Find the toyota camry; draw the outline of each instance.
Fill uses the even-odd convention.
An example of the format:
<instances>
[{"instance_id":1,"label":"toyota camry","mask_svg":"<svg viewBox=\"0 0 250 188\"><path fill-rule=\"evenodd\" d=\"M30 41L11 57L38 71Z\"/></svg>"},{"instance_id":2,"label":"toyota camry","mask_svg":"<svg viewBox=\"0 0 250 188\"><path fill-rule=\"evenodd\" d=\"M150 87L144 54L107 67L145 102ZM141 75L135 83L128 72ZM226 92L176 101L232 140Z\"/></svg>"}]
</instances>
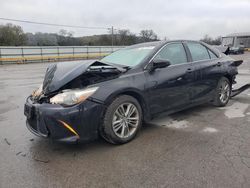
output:
<instances>
[{"instance_id":1,"label":"toyota camry","mask_svg":"<svg viewBox=\"0 0 250 188\"><path fill-rule=\"evenodd\" d=\"M137 134L142 126L142 123L150 120L163 112L167 114L173 113L187 108L205 103L211 103L215 106L222 107L228 103L237 72L237 66L242 62L236 61L212 47L200 41L178 40L176 41L161 41L139 44L127 47L117 51L99 60L89 61L82 61L62 62L48 66L42 85L28 97L25 104L24 113L27 118L26 125L31 132L38 136L49 138L57 141L68 142L89 141L98 138L99 135L107 141L114 144L122 144L131 141Z\"/></svg>"}]
</instances>

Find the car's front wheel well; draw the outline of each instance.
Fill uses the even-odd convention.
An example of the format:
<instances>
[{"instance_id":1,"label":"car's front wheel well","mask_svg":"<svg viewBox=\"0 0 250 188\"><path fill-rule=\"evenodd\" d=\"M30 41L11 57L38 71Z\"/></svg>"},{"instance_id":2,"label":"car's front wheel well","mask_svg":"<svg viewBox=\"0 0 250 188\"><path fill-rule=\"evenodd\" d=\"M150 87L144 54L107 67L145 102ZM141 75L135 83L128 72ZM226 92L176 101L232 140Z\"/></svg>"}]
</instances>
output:
<instances>
[{"instance_id":1,"label":"car's front wheel well","mask_svg":"<svg viewBox=\"0 0 250 188\"><path fill-rule=\"evenodd\" d=\"M136 98L131 96L131 95L124 94L122 95L118 95L117 97L113 98L112 102L108 105L106 111L104 115L102 124L100 125L99 132L100 136L101 136L107 141L113 144L123 144L128 142L132 140L136 135L140 129L140 128L142 124L142 119L143 115L142 112L142 108L139 102Z\"/></svg>"},{"instance_id":2,"label":"car's front wheel well","mask_svg":"<svg viewBox=\"0 0 250 188\"><path fill-rule=\"evenodd\" d=\"M119 93L114 96L112 96L112 99L107 100L110 102L107 102L107 106L108 105L116 98L122 95L128 95L133 97L137 100L140 105L142 109L143 114L142 117L143 115L142 119L145 121L148 121L150 119L148 111L146 102L141 94L138 93L133 91L124 91L120 93Z\"/></svg>"},{"instance_id":3,"label":"car's front wheel well","mask_svg":"<svg viewBox=\"0 0 250 188\"><path fill-rule=\"evenodd\" d=\"M148 111L147 110L147 106L145 101L141 95L135 92L131 91L127 91L119 94L122 95L128 95L134 97L139 103L142 109L143 114L142 117L143 115L143 119L144 121L146 117L147 118Z\"/></svg>"},{"instance_id":4,"label":"car's front wheel well","mask_svg":"<svg viewBox=\"0 0 250 188\"><path fill-rule=\"evenodd\" d=\"M233 76L229 74L227 74L223 76L229 80L231 85L233 84Z\"/></svg>"}]
</instances>

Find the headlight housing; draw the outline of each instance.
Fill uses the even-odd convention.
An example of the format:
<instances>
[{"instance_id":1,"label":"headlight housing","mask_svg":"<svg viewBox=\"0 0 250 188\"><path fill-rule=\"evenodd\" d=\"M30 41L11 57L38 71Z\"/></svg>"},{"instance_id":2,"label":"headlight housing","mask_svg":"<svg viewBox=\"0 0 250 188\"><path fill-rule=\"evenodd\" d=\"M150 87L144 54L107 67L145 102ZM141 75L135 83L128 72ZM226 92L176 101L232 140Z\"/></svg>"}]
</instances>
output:
<instances>
[{"instance_id":1,"label":"headlight housing","mask_svg":"<svg viewBox=\"0 0 250 188\"><path fill-rule=\"evenodd\" d=\"M69 106L85 101L86 99L95 93L98 89L98 87L91 87L93 88L89 88L81 90L77 89L75 90L66 90L61 93L60 93L56 95L50 99L50 103L55 104L59 104Z\"/></svg>"},{"instance_id":2,"label":"headlight housing","mask_svg":"<svg viewBox=\"0 0 250 188\"><path fill-rule=\"evenodd\" d=\"M35 97L39 97L42 93L43 89L43 84L41 84L38 89L34 90L32 93L32 97L37 98Z\"/></svg>"}]
</instances>

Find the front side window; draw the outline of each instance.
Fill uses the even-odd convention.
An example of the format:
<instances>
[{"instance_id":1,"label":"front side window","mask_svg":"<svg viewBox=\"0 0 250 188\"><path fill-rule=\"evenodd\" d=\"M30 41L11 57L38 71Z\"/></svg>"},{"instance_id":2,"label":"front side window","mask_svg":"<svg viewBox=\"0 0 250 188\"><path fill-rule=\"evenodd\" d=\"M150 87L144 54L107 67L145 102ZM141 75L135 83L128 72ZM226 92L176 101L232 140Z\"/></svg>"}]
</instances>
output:
<instances>
[{"instance_id":1,"label":"front side window","mask_svg":"<svg viewBox=\"0 0 250 188\"><path fill-rule=\"evenodd\" d=\"M186 63L187 62L187 58L186 53L182 44L183 43L172 43L174 44L169 44L162 49L161 50L156 56L155 59L161 59L170 61L171 65L176 64Z\"/></svg>"},{"instance_id":2,"label":"front side window","mask_svg":"<svg viewBox=\"0 0 250 188\"><path fill-rule=\"evenodd\" d=\"M208 53L207 48L199 43L195 42L187 42L187 45L190 51L193 61L197 61L206 60L210 59L210 57Z\"/></svg>"}]
</instances>

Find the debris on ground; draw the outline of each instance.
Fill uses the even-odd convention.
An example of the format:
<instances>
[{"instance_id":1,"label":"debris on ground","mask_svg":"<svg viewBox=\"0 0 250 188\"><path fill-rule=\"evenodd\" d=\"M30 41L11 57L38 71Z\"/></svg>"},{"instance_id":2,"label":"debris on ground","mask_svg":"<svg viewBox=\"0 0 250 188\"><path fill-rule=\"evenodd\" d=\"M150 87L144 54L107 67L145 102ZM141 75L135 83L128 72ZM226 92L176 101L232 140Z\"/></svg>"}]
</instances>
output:
<instances>
[{"instance_id":1,"label":"debris on ground","mask_svg":"<svg viewBox=\"0 0 250 188\"><path fill-rule=\"evenodd\" d=\"M23 152L17 152L16 155L17 156Z\"/></svg>"},{"instance_id":2,"label":"debris on ground","mask_svg":"<svg viewBox=\"0 0 250 188\"><path fill-rule=\"evenodd\" d=\"M49 160L45 160L34 158L33 158L35 161L43 163L49 163Z\"/></svg>"},{"instance_id":3,"label":"debris on ground","mask_svg":"<svg viewBox=\"0 0 250 188\"><path fill-rule=\"evenodd\" d=\"M26 154L21 154L22 157L26 157Z\"/></svg>"},{"instance_id":4,"label":"debris on ground","mask_svg":"<svg viewBox=\"0 0 250 188\"><path fill-rule=\"evenodd\" d=\"M10 146L11 145L9 141L8 142L7 138L4 139L6 143Z\"/></svg>"}]
</instances>

